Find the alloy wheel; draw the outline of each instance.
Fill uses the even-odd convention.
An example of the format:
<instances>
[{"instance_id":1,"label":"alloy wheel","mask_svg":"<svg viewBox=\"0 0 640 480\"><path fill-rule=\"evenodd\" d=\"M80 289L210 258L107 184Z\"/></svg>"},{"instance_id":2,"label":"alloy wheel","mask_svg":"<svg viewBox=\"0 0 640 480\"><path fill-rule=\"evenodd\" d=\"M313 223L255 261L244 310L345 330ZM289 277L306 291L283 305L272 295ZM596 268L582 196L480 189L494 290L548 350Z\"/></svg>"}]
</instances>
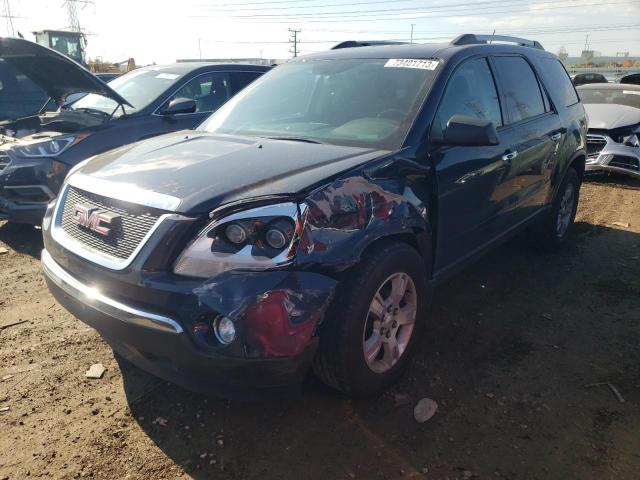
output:
<instances>
[{"instance_id":1,"label":"alloy wheel","mask_svg":"<svg viewBox=\"0 0 640 480\"><path fill-rule=\"evenodd\" d=\"M574 208L575 194L574 185L571 183L567 183L565 190L561 199L560 206L558 212L556 226L556 233L558 238L562 238L566 233L571 221Z\"/></svg>"},{"instance_id":2,"label":"alloy wheel","mask_svg":"<svg viewBox=\"0 0 640 480\"><path fill-rule=\"evenodd\" d=\"M400 359L407 349L414 331L417 308L417 301L416 288L413 280L408 274L400 272L388 277L380 286L373 298L368 311L363 334L363 352L367 366L375 373L384 373L390 370Z\"/></svg>"}]
</instances>

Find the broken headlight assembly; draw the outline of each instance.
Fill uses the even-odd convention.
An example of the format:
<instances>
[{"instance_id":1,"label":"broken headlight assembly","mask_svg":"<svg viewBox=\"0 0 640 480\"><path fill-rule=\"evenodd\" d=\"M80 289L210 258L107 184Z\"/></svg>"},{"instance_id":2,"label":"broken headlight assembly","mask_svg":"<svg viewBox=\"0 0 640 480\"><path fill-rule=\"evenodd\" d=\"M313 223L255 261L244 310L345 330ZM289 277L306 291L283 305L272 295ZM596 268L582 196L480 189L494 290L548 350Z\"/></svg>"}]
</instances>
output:
<instances>
[{"instance_id":1,"label":"broken headlight assembly","mask_svg":"<svg viewBox=\"0 0 640 480\"><path fill-rule=\"evenodd\" d=\"M15 148L15 152L24 157L56 157L72 146L78 143L88 137L89 133L81 133L81 134L62 136L52 138L42 141L38 141L14 147Z\"/></svg>"},{"instance_id":2,"label":"broken headlight assembly","mask_svg":"<svg viewBox=\"0 0 640 480\"><path fill-rule=\"evenodd\" d=\"M209 278L228 270L265 270L289 265L294 259L303 224L301 207L294 202L259 207L232 214L213 221L199 233L180 255L174 265L174 273L190 277Z\"/></svg>"},{"instance_id":3,"label":"broken headlight assembly","mask_svg":"<svg viewBox=\"0 0 640 480\"><path fill-rule=\"evenodd\" d=\"M624 144L628 146L636 147L640 147L640 128L635 132L633 133L629 136L624 139Z\"/></svg>"}]
</instances>

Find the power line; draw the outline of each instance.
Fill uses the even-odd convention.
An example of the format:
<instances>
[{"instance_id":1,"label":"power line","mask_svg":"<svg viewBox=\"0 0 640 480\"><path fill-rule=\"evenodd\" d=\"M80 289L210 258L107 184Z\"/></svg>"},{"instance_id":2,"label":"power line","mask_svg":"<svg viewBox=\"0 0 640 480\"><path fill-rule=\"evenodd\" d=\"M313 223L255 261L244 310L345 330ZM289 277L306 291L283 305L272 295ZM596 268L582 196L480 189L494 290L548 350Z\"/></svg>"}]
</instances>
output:
<instances>
[{"instance_id":1,"label":"power line","mask_svg":"<svg viewBox=\"0 0 640 480\"><path fill-rule=\"evenodd\" d=\"M452 10L453 7L482 7L491 4L497 4L502 7L511 5L504 4L515 4L530 3L529 0L512 0L506 1L502 0L486 0L488 1L455 3L430 6L429 8L416 7L388 8L373 10L355 10L328 12L291 13L290 15L278 13L243 14L233 16L236 18L259 17L282 17L282 16L294 18L301 17L315 17L319 16L326 17L377 16L384 14L425 13L437 12L443 9L447 11ZM548 1L539 2L538 4L552 4L556 2ZM583 0L566 0L574 2Z\"/></svg>"},{"instance_id":2,"label":"power line","mask_svg":"<svg viewBox=\"0 0 640 480\"><path fill-rule=\"evenodd\" d=\"M207 8L212 8L214 12L222 12L229 11L233 12L242 11L271 10L309 9L310 8L327 8L358 5L384 4L406 2L411 0L374 0L372 1L363 1L351 2L347 5L338 3L339 4L329 4L323 3L320 5L308 5L265 7L264 5L275 3L289 3L289 1L277 2L253 3L240 3L235 5L241 6L252 5L252 4L259 5L258 7L240 8L225 8L221 9L217 7L229 6L229 4L225 5L200 5L200 7ZM296 4L301 2L293 0ZM311 1L320 1L318 0L308 0ZM413 7L414 9L419 7Z\"/></svg>"},{"instance_id":3,"label":"power line","mask_svg":"<svg viewBox=\"0 0 640 480\"><path fill-rule=\"evenodd\" d=\"M289 41L266 41L258 40L254 41L238 40L208 40L207 43L234 44L292 44L293 38L292 36ZM566 32L562 30L544 32L548 34L567 33L581 33L587 31L620 31L628 29L636 30L640 29L640 24L630 28L624 27L611 29L610 27L599 29L598 28L582 29ZM453 36L459 34L457 32L450 35L444 34L436 36L422 36L413 38L414 41L421 41L432 42L436 40L445 41L451 40ZM297 45L306 45L332 43L338 43L344 41L344 38L335 38L331 39L317 39L301 41L297 40ZM395 37L384 39L391 41L410 41L410 37ZM524 35L536 32L520 31ZM306 49L297 48L298 54L302 51L306 51ZM556 43L562 43L561 40ZM407 32L399 32L404 34ZM544 42L547 43L554 43L552 42Z\"/></svg>"},{"instance_id":4,"label":"power line","mask_svg":"<svg viewBox=\"0 0 640 480\"><path fill-rule=\"evenodd\" d=\"M508 29L499 31L502 33L512 32L525 33L552 32L550 33L570 31L573 29L576 31L589 31L593 29L609 29L613 30L636 27L640 26L639 24L620 25L616 24L585 25L578 27L574 25L561 25L555 26L550 29L520 29L514 30ZM314 28L309 28L305 31L335 33L360 34L404 34L406 30L372 30L370 29L364 30L330 29ZM459 34L461 30L422 30L424 31L415 30L414 34L432 34L436 33L454 35Z\"/></svg>"},{"instance_id":5,"label":"power line","mask_svg":"<svg viewBox=\"0 0 640 480\"><path fill-rule=\"evenodd\" d=\"M558 27L554 29L536 30L528 30L524 29L514 30L499 30L499 34L537 35L547 35L570 34L588 32L636 30L640 28L640 24L616 26L589 26L580 28ZM419 32L414 30L414 40L427 40L445 38L450 38L461 33L458 31L423 31ZM361 31L333 30L330 32L346 35L373 35L377 36L398 35L405 35L406 31L381 32ZM392 40L390 37L385 39Z\"/></svg>"},{"instance_id":6,"label":"power line","mask_svg":"<svg viewBox=\"0 0 640 480\"><path fill-rule=\"evenodd\" d=\"M337 19L327 18L313 18L309 19L305 18L297 18L294 16L281 15L274 18L258 18L254 15L240 16L227 16L231 18L247 19L246 23L276 24L287 23L294 21L298 21L308 23L329 23L364 22L397 20L428 19L447 17L448 18L505 14L516 13L522 13L521 9L498 10L473 13L475 9L468 9L463 12L451 14L443 11L437 12L445 15L429 15L430 11L422 11L417 13L413 16L407 13L402 17L395 16L391 18L387 15L380 18L342 18ZM534 9L532 13L545 11L580 7L597 6L602 5L602 2L595 3L558 5ZM616 2L608 2L607 5L637 4L638 0L627 0ZM215 15L189 15L189 17L201 18L214 16ZM452 12L460 12L460 9L456 9ZM500 8L498 7L485 7L488 8ZM361 17L365 15L364 14L356 16ZM478 3L470 4L471 5L478 5Z\"/></svg>"},{"instance_id":7,"label":"power line","mask_svg":"<svg viewBox=\"0 0 640 480\"><path fill-rule=\"evenodd\" d=\"M298 3L317 2L322 0L276 0L272 1L248 2L235 3L219 4L210 5L212 4L199 4L195 6L202 7L208 7L212 6L223 7L229 7L251 5L263 5L293 3ZM392 1L409 1L407 0L389 0Z\"/></svg>"}]
</instances>

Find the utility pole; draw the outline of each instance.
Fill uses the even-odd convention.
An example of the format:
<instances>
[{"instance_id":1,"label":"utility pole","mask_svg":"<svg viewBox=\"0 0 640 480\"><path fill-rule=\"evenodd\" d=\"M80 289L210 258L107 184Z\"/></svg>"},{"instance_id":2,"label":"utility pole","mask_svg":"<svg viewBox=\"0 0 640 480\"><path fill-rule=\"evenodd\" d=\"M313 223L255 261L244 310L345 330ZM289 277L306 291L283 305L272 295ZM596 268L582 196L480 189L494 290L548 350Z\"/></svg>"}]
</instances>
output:
<instances>
[{"instance_id":1,"label":"utility pole","mask_svg":"<svg viewBox=\"0 0 640 480\"><path fill-rule=\"evenodd\" d=\"M15 36L15 32L12 20L15 18L11 13L11 9L10 0L3 0L4 6L4 14L0 16L6 19L7 34L10 36Z\"/></svg>"},{"instance_id":2,"label":"utility pole","mask_svg":"<svg viewBox=\"0 0 640 480\"><path fill-rule=\"evenodd\" d=\"M289 43L291 44L290 53L292 53L293 57L297 57L299 52L298 45L298 34L302 31L299 29L288 29L290 33Z\"/></svg>"},{"instance_id":3,"label":"utility pole","mask_svg":"<svg viewBox=\"0 0 640 480\"><path fill-rule=\"evenodd\" d=\"M201 45L201 38L198 38L198 43L199 55L199 59L202 60Z\"/></svg>"},{"instance_id":4,"label":"utility pole","mask_svg":"<svg viewBox=\"0 0 640 480\"><path fill-rule=\"evenodd\" d=\"M415 24L412 23L411 25L410 42L412 45L413 43L413 36L414 28Z\"/></svg>"}]
</instances>

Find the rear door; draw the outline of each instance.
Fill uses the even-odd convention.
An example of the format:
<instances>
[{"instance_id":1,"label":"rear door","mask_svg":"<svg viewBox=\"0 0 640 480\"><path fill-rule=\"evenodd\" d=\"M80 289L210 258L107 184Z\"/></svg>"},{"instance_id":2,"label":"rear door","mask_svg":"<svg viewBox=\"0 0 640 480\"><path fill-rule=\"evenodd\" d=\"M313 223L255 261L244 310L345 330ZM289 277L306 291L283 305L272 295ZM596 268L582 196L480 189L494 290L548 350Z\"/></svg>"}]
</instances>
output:
<instances>
[{"instance_id":1,"label":"rear door","mask_svg":"<svg viewBox=\"0 0 640 480\"><path fill-rule=\"evenodd\" d=\"M262 72L243 71L245 72L231 72L230 75L231 86L231 90L232 96L236 94L264 73Z\"/></svg>"},{"instance_id":2,"label":"rear door","mask_svg":"<svg viewBox=\"0 0 640 480\"><path fill-rule=\"evenodd\" d=\"M503 141L503 120L495 81L487 59L482 56L465 60L451 75L435 116L431 132L431 139L443 138L449 119L456 114L470 116L491 121L497 130L500 143L495 146L461 146L439 145L430 153L436 169L438 190L438 235L435 271L442 271L469 256L500 234L511 221L510 216L515 205L509 197L504 194L502 186L508 174L507 165L502 158L511 144Z\"/></svg>"},{"instance_id":3,"label":"rear door","mask_svg":"<svg viewBox=\"0 0 640 480\"><path fill-rule=\"evenodd\" d=\"M559 145L566 130L561 128L562 123L532 67L524 57L516 55L492 56L491 61L496 73L501 97L505 112L505 127L501 133L502 140L508 144L508 151L505 157L509 174L502 187L505 195L512 197L517 205L514 220L517 223L524 220L537 211L546 201L551 176Z\"/></svg>"}]
</instances>

